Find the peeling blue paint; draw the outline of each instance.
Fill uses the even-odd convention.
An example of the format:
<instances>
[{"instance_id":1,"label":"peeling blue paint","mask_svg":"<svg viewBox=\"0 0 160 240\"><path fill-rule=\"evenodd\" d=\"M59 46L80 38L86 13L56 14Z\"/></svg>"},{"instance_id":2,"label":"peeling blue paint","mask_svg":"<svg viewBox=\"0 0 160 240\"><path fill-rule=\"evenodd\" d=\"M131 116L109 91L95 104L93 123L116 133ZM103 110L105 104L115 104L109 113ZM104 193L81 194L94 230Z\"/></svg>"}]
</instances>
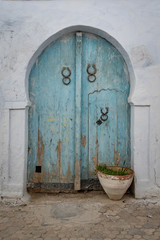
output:
<instances>
[{"instance_id":1,"label":"peeling blue paint","mask_svg":"<svg viewBox=\"0 0 160 240\"><path fill-rule=\"evenodd\" d=\"M94 172L95 165L99 162L113 165L118 159L121 166L124 162L126 166L130 167L130 108L127 100L130 88L127 68L122 56L111 44L102 38L91 34L82 33L82 38L74 32L56 41L45 49L36 61L30 74L29 83L30 100L32 104L29 110L29 143L28 166L28 182L61 183L76 183L77 179L87 179L95 177ZM103 122L99 127L96 123L101 114L101 108L109 107L108 120ZM96 79L93 83L88 81L88 74L87 70L88 64L96 66ZM62 68L69 68L71 72L70 78L71 82L67 85L63 84ZM42 173L35 172L36 166L41 165ZM80 174L80 178L77 178L77 174ZM90 68L91 74L94 69ZM80 46L77 41L81 41ZM41 152L43 156L38 156Z\"/></svg>"}]
</instances>

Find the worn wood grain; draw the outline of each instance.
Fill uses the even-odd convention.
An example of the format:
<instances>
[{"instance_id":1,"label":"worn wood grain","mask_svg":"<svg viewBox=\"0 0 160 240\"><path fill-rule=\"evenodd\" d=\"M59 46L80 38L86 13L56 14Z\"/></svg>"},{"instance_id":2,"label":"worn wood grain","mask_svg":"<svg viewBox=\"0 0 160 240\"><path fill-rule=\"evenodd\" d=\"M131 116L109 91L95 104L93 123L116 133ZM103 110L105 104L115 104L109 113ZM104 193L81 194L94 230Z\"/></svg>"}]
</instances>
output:
<instances>
[{"instance_id":1,"label":"worn wood grain","mask_svg":"<svg viewBox=\"0 0 160 240\"><path fill-rule=\"evenodd\" d=\"M29 110L29 124L28 182L44 183L49 184L63 184L74 185L74 190L79 190L81 180L85 181L96 177L94 173L95 167L98 163L105 163L109 165L119 164L130 167L130 108L127 100L130 88L127 68L123 58L116 48L104 39L92 34L78 32L64 36L47 47L37 59L34 65L29 78L29 88L30 100L32 104ZM101 113L101 108L105 111L105 107L109 107L108 119L99 126L96 122L100 119ZM62 72L69 77L71 82L66 86L63 82ZM35 171L37 165L41 167L41 173ZM67 69L70 68L70 75Z\"/></svg>"},{"instance_id":2,"label":"worn wood grain","mask_svg":"<svg viewBox=\"0 0 160 240\"><path fill-rule=\"evenodd\" d=\"M82 32L81 34L80 32L76 34L76 79L75 98L75 170L74 189L76 190L80 190L80 185L81 177L80 179L81 171L80 173L81 169L81 83L82 79L81 76L82 58Z\"/></svg>"}]
</instances>

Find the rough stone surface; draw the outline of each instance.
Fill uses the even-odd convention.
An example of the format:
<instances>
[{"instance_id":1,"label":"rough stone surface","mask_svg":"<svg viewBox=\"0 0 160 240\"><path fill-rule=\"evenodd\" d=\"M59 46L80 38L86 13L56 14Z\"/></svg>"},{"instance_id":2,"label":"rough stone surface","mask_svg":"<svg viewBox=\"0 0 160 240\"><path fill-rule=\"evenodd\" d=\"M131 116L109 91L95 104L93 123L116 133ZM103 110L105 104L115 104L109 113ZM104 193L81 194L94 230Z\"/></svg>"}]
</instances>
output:
<instances>
[{"instance_id":1,"label":"rough stone surface","mask_svg":"<svg viewBox=\"0 0 160 240\"><path fill-rule=\"evenodd\" d=\"M101 192L87 192L89 193L65 194L33 194L30 201L27 205L22 205L20 206L10 201L3 200L0 205L0 240L26 240L30 239L43 240L119 240L121 239L126 240L155 240L160 240L160 199L140 200L136 200L129 194L124 196L122 200L118 201L112 201L108 199L105 193ZM57 212L55 212L55 207L57 204Z\"/></svg>"}]
</instances>

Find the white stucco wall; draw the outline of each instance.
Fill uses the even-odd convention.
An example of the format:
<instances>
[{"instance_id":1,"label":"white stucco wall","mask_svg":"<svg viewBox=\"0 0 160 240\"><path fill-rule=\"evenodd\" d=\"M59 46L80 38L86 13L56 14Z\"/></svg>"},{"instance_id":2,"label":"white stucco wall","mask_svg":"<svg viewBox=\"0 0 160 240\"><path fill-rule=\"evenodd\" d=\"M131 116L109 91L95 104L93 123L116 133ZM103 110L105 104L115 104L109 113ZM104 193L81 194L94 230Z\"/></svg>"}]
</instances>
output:
<instances>
[{"instance_id":1,"label":"white stucco wall","mask_svg":"<svg viewBox=\"0 0 160 240\"><path fill-rule=\"evenodd\" d=\"M56 0L52 1L0 1L0 112L0 196L21 197L25 194L26 184L27 142L27 106L29 102L27 90L27 79L31 65L33 64L34 59L33 55L39 54L43 47L43 43L52 36L58 32L66 28L76 26L87 26L102 30L107 34L111 36L111 41L116 40L119 44L129 67L129 71L131 75L132 92L129 98L132 108L131 126L132 146L132 167L135 171L135 197L148 197L153 195L157 196L160 192L160 40L160 0L85 0L86 1L79 0Z\"/></svg>"}]
</instances>

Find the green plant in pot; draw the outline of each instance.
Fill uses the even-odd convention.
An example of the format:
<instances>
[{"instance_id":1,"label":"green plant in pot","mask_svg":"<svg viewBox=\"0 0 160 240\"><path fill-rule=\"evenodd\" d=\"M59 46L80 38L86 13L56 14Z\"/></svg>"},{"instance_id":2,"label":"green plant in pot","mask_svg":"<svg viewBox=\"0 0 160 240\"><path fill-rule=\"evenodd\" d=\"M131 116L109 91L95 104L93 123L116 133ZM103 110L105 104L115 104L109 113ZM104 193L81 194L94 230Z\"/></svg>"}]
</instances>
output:
<instances>
[{"instance_id":1,"label":"green plant in pot","mask_svg":"<svg viewBox=\"0 0 160 240\"><path fill-rule=\"evenodd\" d=\"M97 175L100 182L100 183L110 199L113 200L120 200L126 192L127 190L130 186L133 180L134 172L132 169L126 167L122 167L118 166L119 161L116 161L116 162L115 166L108 166L105 164L103 164L97 165L96 170Z\"/></svg>"}]
</instances>

